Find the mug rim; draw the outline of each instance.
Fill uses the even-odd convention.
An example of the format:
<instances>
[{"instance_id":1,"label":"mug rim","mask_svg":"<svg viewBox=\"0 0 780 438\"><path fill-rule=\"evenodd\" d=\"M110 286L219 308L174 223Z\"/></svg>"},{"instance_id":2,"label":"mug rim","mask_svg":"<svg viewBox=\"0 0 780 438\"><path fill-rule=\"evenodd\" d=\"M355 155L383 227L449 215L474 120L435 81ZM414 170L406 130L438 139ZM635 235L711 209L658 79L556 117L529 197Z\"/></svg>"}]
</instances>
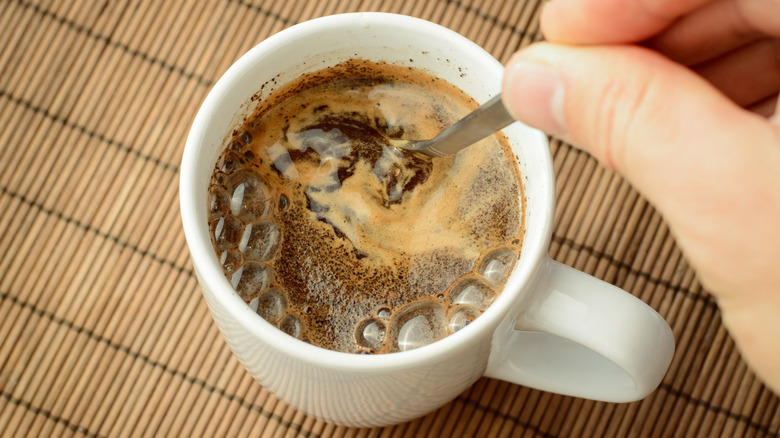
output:
<instances>
[{"instance_id":1,"label":"mug rim","mask_svg":"<svg viewBox=\"0 0 780 438\"><path fill-rule=\"evenodd\" d=\"M458 354L460 347L479 341L492 342L492 332L512 309L547 257L547 250L552 232L554 205L554 178L551 157L546 136L538 131L539 141L547 147L546 156L539 166L545 167L534 180L545 178L547 207L534 212L536 238L529 239L528 219L531 212L525 212L524 237L521 253L532 252L521 257L522 265L518 262L499 296L482 315L466 328L420 348L407 351L372 355L361 355L330 350L312 345L289 336L263 319L240 298L225 277L216 260L208 232L200 234L198 221L206 219L197 215L196 202L199 198L196 169L200 150L206 147L203 140L210 118L233 85L235 80L267 53L297 38L346 26L387 26L407 28L412 25L415 32L436 34L436 38L450 39L452 44L465 45L480 62L491 62L498 78L503 74L503 66L487 51L469 39L446 27L418 18L399 14L376 12L358 12L332 15L313 19L287 28L263 40L232 64L211 89L196 115L187 138L181 164L179 192L182 224L193 265L199 281L209 285L211 298L217 300L244 329L278 351L302 361L322 367L368 373L404 368L446 356ZM209 293L204 286L199 284L204 295ZM524 185L528 183L527 175L523 175Z\"/></svg>"}]
</instances>

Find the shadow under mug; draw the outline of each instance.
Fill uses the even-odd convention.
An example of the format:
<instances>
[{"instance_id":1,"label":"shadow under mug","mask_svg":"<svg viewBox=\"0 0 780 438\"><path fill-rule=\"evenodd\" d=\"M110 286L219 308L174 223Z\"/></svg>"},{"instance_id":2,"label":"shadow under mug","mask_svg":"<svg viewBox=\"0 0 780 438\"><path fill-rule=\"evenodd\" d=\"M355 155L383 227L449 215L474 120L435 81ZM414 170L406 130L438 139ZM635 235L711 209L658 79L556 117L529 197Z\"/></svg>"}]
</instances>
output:
<instances>
[{"instance_id":1,"label":"shadow under mug","mask_svg":"<svg viewBox=\"0 0 780 438\"><path fill-rule=\"evenodd\" d=\"M521 255L502 293L490 307L468 327L433 344L411 351L380 355L358 355L324 350L288 336L253 312L238 296L224 276L211 244L207 220L207 189L211 172L229 132L258 104L250 98L257 93L261 99L271 91L262 84L281 85L305 73L356 57L420 68L454 84L481 103L499 92L504 67L482 48L451 30L417 18L383 13L357 13L324 17L293 26L261 42L231 66L210 92L196 116L186 143L181 169L180 196L183 227L201 289L218 328L238 359L263 386L294 408L325 421L352 426L381 426L403 422L424 415L453 399L483 375L562 394L612 402L628 402L643 398L655 389L668 369L675 346L670 327L655 311L631 294L586 274L550 260L548 255L555 205L554 174L548 142L542 133L516 122L504 130L518 161L526 196L525 235Z\"/></svg>"}]
</instances>

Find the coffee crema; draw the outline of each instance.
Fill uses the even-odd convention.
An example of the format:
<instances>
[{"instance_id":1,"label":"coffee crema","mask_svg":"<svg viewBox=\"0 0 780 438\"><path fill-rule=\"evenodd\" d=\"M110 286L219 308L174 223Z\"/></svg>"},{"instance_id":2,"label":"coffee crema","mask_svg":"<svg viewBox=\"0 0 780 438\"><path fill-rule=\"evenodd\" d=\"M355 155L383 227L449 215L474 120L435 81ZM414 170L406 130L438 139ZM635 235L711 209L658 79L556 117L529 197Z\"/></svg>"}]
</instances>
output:
<instances>
[{"instance_id":1,"label":"coffee crema","mask_svg":"<svg viewBox=\"0 0 780 438\"><path fill-rule=\"evenodd\" d=\"M304 75L274 91L260 102L256 110L233 132L217 162L209 186L209 223L212 242L225 274L242 299L268 321L290 335L325 349L357 353L389 353L421 347L462 329L480 315L500 293L519 256L523 235L523 189L515 159L505 138L499 133L452 156L431 159L394 147L401 141L431 138L475 108L476 102L456 87L419 69L353 58L343 63Z\"/></svg>"}]
</instances>

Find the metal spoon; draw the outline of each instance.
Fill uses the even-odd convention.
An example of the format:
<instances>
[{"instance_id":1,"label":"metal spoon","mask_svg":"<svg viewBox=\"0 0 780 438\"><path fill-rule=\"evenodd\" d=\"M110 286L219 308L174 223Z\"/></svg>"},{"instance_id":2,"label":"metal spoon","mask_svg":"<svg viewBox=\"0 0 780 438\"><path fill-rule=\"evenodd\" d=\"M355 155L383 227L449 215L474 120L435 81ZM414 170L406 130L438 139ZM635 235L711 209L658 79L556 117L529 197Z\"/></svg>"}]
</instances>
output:
<instances>
[{"instance_id":1,"label":"metal spoon","mask_svg":"<svg viewBox=\"0 0 780 438\"><path fill-rule=\"evenodd\" d=\"M494 97L432 139L420 141L411 141L396 145L401 148L419 152L432 157L436 157L454 154L463 149L496 132L515 121L509 114L502 101L500 93Z\"/></svg>"}]
</instances>

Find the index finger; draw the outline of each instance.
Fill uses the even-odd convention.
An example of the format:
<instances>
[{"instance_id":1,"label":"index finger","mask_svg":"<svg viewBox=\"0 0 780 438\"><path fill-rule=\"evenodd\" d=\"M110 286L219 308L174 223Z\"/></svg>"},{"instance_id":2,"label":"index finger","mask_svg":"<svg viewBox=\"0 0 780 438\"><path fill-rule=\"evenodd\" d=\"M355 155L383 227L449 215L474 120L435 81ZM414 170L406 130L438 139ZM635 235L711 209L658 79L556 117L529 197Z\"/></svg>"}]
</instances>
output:
<instances>
[{"instance_id":1,"label":"index finger","mask_svg":"<svg viewBox=\"0 0 780 438\"><path fill-rule=\"evenodd\" d=\"M678 18L713 0L553 0L546 4L541 15L541 27L545 38L552 42L571 44L591 44L634 43L642 41L658 33L670 25Z\"/></svg>"}]
</instances>

